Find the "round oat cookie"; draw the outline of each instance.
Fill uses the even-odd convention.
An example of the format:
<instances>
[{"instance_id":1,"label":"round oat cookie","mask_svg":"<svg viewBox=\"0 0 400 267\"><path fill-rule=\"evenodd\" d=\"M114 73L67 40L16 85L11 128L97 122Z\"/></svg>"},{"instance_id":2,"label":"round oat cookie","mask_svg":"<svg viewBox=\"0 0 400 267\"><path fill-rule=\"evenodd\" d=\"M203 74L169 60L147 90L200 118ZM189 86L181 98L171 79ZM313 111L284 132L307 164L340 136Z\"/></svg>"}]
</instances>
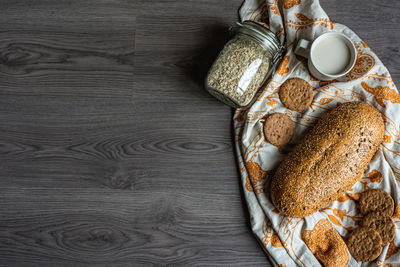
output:
<instances>
[{"instance_id":1,"label":"round oat cookie","mask_svg":"<svg viewBox=\"0 0 400 267\"><path fill-rule=\"evenodd\" d=\"M365 227L371 228L379 233L382 240L383 246L384 246L393 240L395 236L395 226L391 218L388 216L378 212L372 212L374 213L370 213L363 218L361 225Z\"/></svg>"},{"instance_id":2,"label":"round oat cookie","mask_svg":"<svg viewBox=\"0 0 400 267\"><path fill-rule=\"evenodd\" d=\"M279 92L279 96L281 101L283 105L289 109L296 111L302 111L310 106L313 100L314 96L312 86L306 81L302 79L298 78L292 78L285 81L280 87Z\"/></svg>"},{"instance_id":3,"label":"round oat cookie","mask_svg":"<svg viewBox=\"0 0 400 267\"><path fill-rule=\"evenodd\" d=\"M294 124L292 120L287 115L280 113L275 113L268 116L265 121L263 131L264 129L264 135L267 141L276 146L281 146L285 145L289 143L294 133Z\"/></svg>"},{"instance_id":4,"label":"round oat cookie","mask_svg":"<svg viewBox=\"0 0 400 267\"><path fill-rule=\"evenodd\" d=\"M364 262L372 261L376 259L381 253L382 249L382 240L378 232L372 229L365 227L359 227L354 230L350 233L347 241L347 245L349 250L351 254L356 260Z\"/></svg>"},{"instance_id":5,"label":"round oat cookie","mask_svg":"<svg viewBox=\"0 0 400 267\"><path fill-rule=\"evenodd\" d=\"M380 212L390 217L393 215L394 209L394 202L391 196L385 191L381 189L372 189L362 193L360 198L359 205L359 209L362 214L367 214L371 212Z\"/></svg>"}]
</instances>

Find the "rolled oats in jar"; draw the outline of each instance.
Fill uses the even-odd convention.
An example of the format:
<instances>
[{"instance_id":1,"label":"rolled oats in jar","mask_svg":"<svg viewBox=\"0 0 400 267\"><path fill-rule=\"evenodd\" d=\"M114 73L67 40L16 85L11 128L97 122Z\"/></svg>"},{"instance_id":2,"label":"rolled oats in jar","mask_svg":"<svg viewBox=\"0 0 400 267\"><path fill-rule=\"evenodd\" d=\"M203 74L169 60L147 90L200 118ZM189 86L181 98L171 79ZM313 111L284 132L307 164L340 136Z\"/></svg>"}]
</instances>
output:
<instances>
[{"instance_id":1,"label":"rolled oats in jar","mask_svg":"<svg viewBox=\"0 0 400 267\"><path fill-rule=\"evenodd\" d=\"M211 67L206 77L205 86L210 93L218 99L231 106L237 108L247 107L253 100L259 90L271 74L281 56L282 47L278 38L274 33L262 25L252 21L246 21L238 27L235 35L225 46Z\"/></svg>"}]
</instances>

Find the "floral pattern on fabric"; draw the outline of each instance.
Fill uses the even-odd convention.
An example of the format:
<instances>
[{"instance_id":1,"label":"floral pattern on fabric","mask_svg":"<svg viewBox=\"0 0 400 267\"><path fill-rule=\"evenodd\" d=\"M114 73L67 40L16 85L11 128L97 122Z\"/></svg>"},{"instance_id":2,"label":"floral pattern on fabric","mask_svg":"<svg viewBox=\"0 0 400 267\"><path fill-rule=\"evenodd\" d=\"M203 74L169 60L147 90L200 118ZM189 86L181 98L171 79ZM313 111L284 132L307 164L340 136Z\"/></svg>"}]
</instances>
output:
<instances>
[{"instance_id":1,"label":"floral pattern on fabric","mask_svg":"<svg viewBox=\"0 0 400 267\"><path fill-rule=\"evenodd\" d=\"M327 266L397 266L400 260L400 190L395 178L400 176L400 97L396 87L388 71L371 48L346 26L331 21L317 1L307 0L245 0L240 12L241 21L250 19L264 24L278 36L282 42L286 40L286 53L276 71L262 90L252 106L245 110L236 110L234 116L234 138L245 198L250 213L252 230L268 254L275 266L319 266L323 263ZM282 217L270 201L268 187L271 175L284 157L301 139L309 128L313 126L325 112L341 104L350 101L363 101L377 108L381 113L385 123L384 141L364 173L350 190L322 210L302 219ZM396 207L393 219L396 225L396 233L394 241L387 245L378 259L372 263L362 263L355 260L348 252L344 245L342 238L359 225L361 217L357 209L357 202L362 192L372 188L381 188L391 194L394 199ZM331 81L320 81L311 76L307 67L307 60L293 53L294 46L299 38L314 38L328 31L341 32L353 41L357 50L357 57L354 68L345 76ZM280 85L287 79L296 77L301 78L310 83L314 90L314 100L311 106L303 112L297 112L286 109L280 102L278 93ZM278 148L265 141L263 130L264 117L275 112L285 113L295 122L295 134L290 145Z\"/></svg>"}]
</instances>

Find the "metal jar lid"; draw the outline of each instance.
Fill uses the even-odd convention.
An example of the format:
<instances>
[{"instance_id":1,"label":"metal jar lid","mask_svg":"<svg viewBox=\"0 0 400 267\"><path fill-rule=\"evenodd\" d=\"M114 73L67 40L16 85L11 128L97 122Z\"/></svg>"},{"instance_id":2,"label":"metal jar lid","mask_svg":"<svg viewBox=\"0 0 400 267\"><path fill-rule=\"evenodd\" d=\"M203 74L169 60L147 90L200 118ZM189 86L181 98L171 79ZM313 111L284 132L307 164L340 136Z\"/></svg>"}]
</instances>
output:
<instances>
[{"instance_id":1,"label":"metal jar lid","mask_svg":"<svg viewBox=\"0 0 400 267\"><path fill-rule=\"evenodd\" d=\"M278 60L281 56L283 48L281 44L279 39L276 34L261 24L251 21L247 20L242 23L237 23L238 26L237 31L239 33L245 34L250 36L257 40L265 49L269 49L274 57L274 61Z\"/></svg>"}]
</instances>

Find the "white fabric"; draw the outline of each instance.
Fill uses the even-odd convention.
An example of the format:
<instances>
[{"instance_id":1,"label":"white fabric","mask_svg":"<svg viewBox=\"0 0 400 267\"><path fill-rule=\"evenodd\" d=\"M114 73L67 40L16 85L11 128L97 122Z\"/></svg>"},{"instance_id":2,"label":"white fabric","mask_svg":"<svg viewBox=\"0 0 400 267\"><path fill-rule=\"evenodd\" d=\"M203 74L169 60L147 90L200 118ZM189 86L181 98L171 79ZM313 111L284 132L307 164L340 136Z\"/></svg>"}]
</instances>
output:
<instances>
[{"instance_id":1,"label":"white fabric","mask_svg":"<svg viewBox=\"0 0 400 267\"><path fill-rule=\"evenodd\" d=\"M369 188L382 188L393 196L396 208L400 201L400 192L395 178L400 172L400 134L399 130L400 116L400 97L387 69L372 50L352 31L344 25L332 22L316 0L285 0L279 8L276 0L246 0L240 10L240 20L251 20L263 22L285 42L287 49L283 62L254 104L248 110L236 110L234 117L234 128L236 148L245 197L250 215L252 230L275 266L321 266L319 262L301 238L302 230L312 230L321 219L327 219L342 237L346 236L349 230L354 229L360 217L357 210L357 201L350 199L343 202L335 201L323 210L303 219L293 219L281 216L275 209L264 191L264 186L269 171L277 167L282 159L291 147L279 149L265 141L263 133L263 118L268 114L278 112L288 114L295 123L295 135L292 141L293 146L300 141L306 129L312 126L318 118L328 110L344 102L361 100L377 108L385 117L385 141L371 162L361 181L356 183L349 195L353 196ZM347 76L329 83L319 81L310 76L304 59L296 56L293 52L293 47L300 38L311 40L328 31L335 31L343 33L355 43L358 51L358 57L355 67ZM302 113L289 110L280 103L277 91L280 86L287 78L298 77L309 82L313 87L315 97L312 106ZM392 253L391 257L385 260L389 246L387 244L378 260L373 263L360 263L350 256L349 266L382 266L387 263L400 263L400 253ZM400 231L396 228L396 238L390 250L395 252L400 245ZM395 217L396 227L400 227L400 219Z\"/></svg>"}]
</instances>

